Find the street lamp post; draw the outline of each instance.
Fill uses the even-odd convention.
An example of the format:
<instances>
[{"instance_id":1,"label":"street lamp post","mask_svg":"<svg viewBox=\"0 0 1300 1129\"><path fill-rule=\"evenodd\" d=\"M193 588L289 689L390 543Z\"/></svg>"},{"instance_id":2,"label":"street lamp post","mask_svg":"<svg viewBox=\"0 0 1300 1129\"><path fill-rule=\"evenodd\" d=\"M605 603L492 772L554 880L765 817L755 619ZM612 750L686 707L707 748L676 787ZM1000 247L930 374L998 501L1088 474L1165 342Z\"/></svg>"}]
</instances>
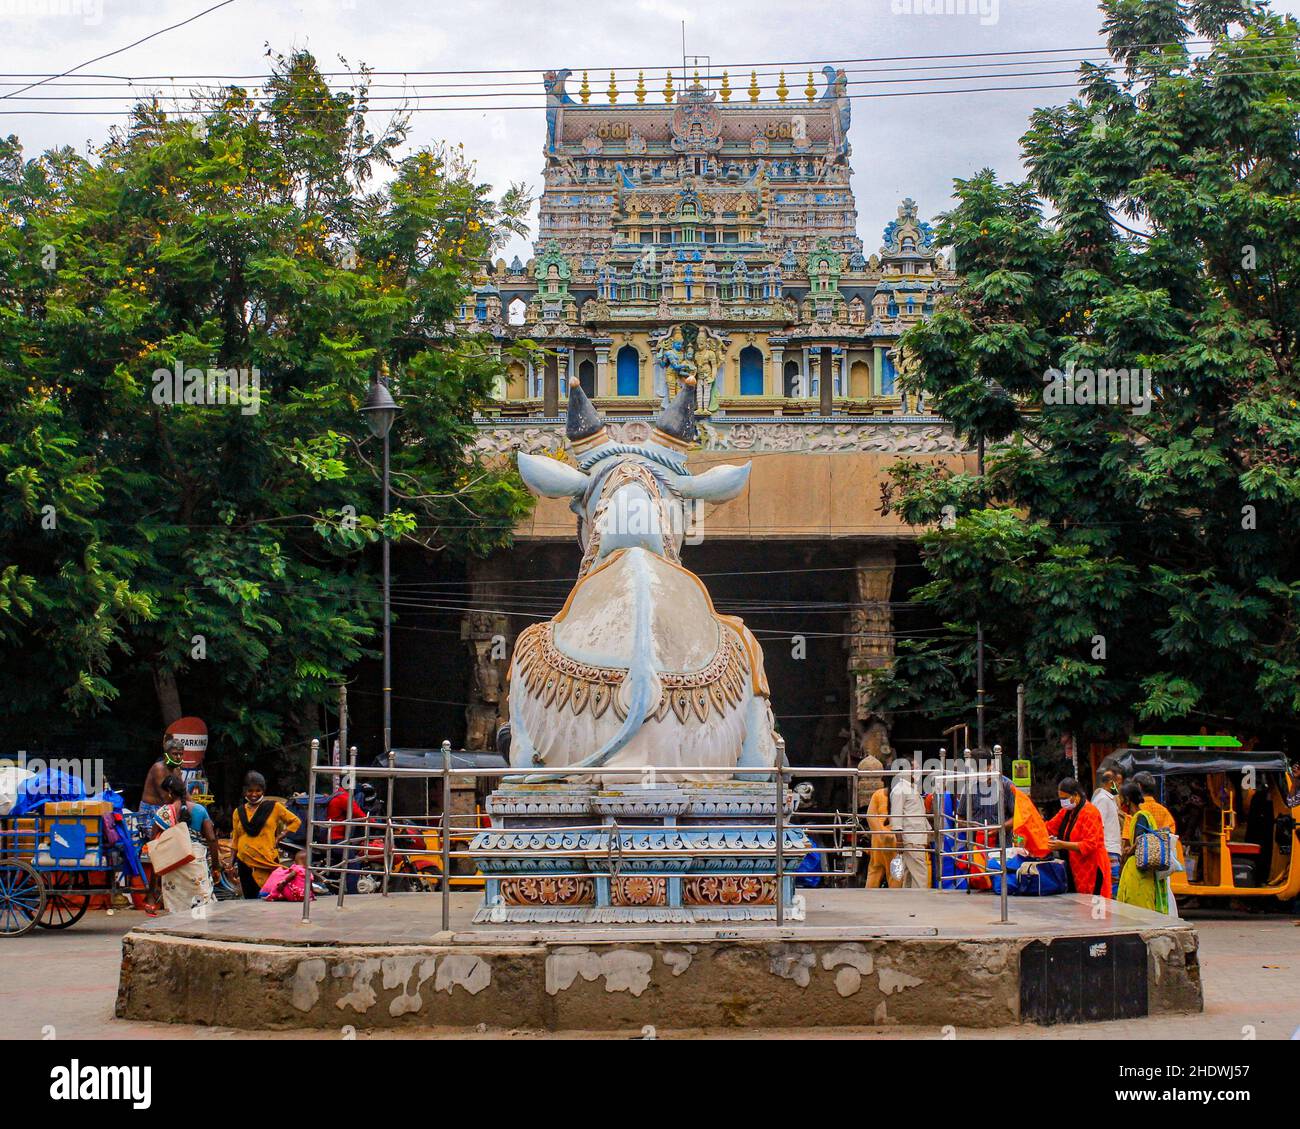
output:
<instances>
[{"instance_id":1,"label":"street lamp post","mask_svg":"<svg viewBox=\"0 0 1300 1129\"><path fill-rule=\"evenodd\" d=\"M385 523L390 511L390 431L399 409L387 386L387 365L381 367L381 374L371 385L363 405L360 410L371 433L382 440L382 511ZM382 698L383 726L383 753L386 757L391 748L391 716L390 541L385 527L382 542L382 618L383 677Z\"/></svg>"}]
</instances>

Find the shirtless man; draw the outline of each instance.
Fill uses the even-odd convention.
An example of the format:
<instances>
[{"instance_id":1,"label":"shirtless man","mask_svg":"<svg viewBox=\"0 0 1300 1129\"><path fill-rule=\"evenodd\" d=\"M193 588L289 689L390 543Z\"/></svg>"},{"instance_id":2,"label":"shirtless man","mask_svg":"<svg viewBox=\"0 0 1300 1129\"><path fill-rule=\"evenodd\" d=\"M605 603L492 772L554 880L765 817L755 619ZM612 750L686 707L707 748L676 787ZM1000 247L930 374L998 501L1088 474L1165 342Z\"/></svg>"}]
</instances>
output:
<instances>
[{"instance_id":1,"label":"shirtless man","mask_svg":"<svg viewBox=\"0 0 1300 1129\"><path fill-rule=\"evenodd\" d=\"M154 763L147 773L142 792L139 813L146 826L151 827L153 818L158 808L169 801L162 789L163 780L170 775L182 781L181 768L183 756L181 743L172 737L166 737L163 744L162 758Z\"/></svg>"}]
</instances>

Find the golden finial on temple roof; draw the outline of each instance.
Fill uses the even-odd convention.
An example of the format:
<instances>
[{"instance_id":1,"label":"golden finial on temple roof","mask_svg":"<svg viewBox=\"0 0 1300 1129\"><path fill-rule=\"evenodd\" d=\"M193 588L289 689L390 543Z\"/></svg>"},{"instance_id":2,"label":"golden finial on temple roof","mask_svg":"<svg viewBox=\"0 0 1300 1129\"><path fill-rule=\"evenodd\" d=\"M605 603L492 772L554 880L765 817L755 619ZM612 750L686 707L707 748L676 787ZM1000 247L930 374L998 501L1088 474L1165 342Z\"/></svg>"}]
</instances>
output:
<instances>
[{"instance_id":1,"label":"golden finial on temple roof","mask_svg":"<svg viewBox=\"0 0 1300 1129\"><path fill-rule=\"evenodd\" d=\"M636 89L635 93L637 102L642 105L646 99L647 92L644 80L644 71L639 71Z\"/></svg>"},{"instance_id":2,"label":"golden finial on temple roof","mask_svg":"<svg viewBox=\"0 0 1300 1129\"><path fill-rule=\"evenodd\" d=\"M721 81L720 94L721 98L724 103L729 102L731 94L731 88L729 84L729 77L728 72L724 70Z\"/></svg>"},{"instance_id":3,"label":"golden finial on temple roof","mask_svg":"<svg viewBox=\"0 0 1300 1129\"><path fill-rule=\"evenodd\" d=\"M588 104L591 93L588 80L588 72L584 69L580 91L580 99L583 104Z\"/></svg>"},{"instance_id":4,"label":"golden finial on temple roof","mask_svg":"<svg viewBox=\"0 0 1300 1129\"><path fill-rule=\"evenodd\" d=\"M751 70L751 82L748 91L749 96L752 103L757 103L761 92L757 80L756 70Z\"/></svg>"},{"instance_id":5,"label":"golden finial on temple roof","mask_svg":"<svg viewBox=\"0 0 1300 1129\"><path fill-rule=\"evenodd\" d=\"M672 103L674 99L674 90L671 71L667 74L664 92L665 103Z\"/></svg>"},{"instance_id":6,"label":"golden finial on temple roof","mask_svg":"<svg viewBox=\"0 0 1300 1129\"><path fill-rule=\"evenodd\" d=\"M611 105L616 104L618 96L618 90L614 70L610 71L610 81L608 89L609 100Z\"/></svg>"},{"instance_id":7,"label":"golden finial on temple roof","mask_svg":"<svg viewBox=\"0 0 1300 1129\"><path fill-rule=\"evenodd\" d=\"M783 70L779 73L779 80L776 92L779 101L785 103L790 92L786 84L786 77Z\"/></svg>"},{"instance_id":8,"label":"golden finial on temple roof","mask_svg":"<svg viewBox=\"0 0 1300 1129\"><path fill-rule=\"evenodd\" d=\"M816 92L813 71L808 71L808 83L805 89L805 93L810 104L815 100Z\"/></svg>"}]
</instances>

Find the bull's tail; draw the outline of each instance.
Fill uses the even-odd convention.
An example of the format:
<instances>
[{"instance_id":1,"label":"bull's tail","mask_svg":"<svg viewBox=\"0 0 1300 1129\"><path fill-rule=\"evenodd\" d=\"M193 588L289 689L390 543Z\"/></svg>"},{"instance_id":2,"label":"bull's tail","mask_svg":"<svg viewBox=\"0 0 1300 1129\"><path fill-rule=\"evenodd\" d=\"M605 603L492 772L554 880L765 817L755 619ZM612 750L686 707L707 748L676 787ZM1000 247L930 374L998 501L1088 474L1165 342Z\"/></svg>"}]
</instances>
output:
<instances>
[{"instance_id":1,"label":"bull's tail","mask_svg":"<svg viewBox=\"0 0 1300 1129\"><path fill-rule=\"evenodd\" d=\"M651 626L650 575L647 567L645 550L634 548L627 553L628 566L632 571L633 611L631 656L628 675L620 691L627 694L625 718L618 731L597 750L580 761L570 766L564 776L570 776L573 770L600 767L627 745L641 728L651 710L658 705L662 691L662 684L654 668ZM560 776L550 773L538 773L525 778L526 783L542 783ZM533 760L540 763L542 754L534 753Z\"/></svg>"}]
</instances>

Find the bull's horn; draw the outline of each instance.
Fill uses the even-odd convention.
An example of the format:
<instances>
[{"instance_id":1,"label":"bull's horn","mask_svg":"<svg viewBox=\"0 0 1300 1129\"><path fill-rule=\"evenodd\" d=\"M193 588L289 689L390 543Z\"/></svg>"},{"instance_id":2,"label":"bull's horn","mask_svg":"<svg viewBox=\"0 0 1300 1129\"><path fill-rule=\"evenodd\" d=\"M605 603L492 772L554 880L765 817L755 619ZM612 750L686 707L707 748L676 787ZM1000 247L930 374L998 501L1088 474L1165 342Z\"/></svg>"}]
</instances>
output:
<instances>
[{"instance_id":1,"label":"bull's horn","mask_svg":"<svg viewBox=\"0 0 1300 1129\"><path fill-rule=\"evenodd\" d=\"M575 450L585 450L606 441L607 437L604 422L583 389L578 379L574 378L570 380L567 410L566 437Z\"/></svg>"},{"instance_id":2,"label":"bull's horn","mask_svg":"<svg viewBox=\"0 0 1300 1129\"><path fill-rule=\"evenodd\" d=\"M698 437L695 416L695 391L696 381L692 378L686 378L674 399L655 419L653 437L656 442L676 450L686 450Z\"/></svg>"}]
</instances>

